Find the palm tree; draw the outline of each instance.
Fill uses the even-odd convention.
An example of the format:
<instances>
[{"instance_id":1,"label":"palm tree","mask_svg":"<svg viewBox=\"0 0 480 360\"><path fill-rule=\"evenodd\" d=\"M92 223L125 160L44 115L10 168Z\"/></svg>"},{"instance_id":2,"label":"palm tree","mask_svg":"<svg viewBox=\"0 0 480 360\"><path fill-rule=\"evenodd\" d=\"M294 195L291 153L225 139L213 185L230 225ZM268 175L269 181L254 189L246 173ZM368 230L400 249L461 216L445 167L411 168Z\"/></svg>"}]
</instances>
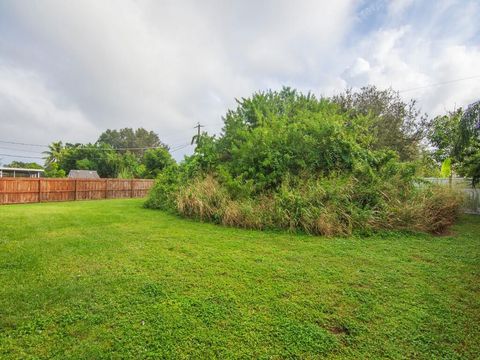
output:
<instances>
[{"instance_id":1,"label":"palm tree","mask_svg":"<svg viewBox=\"0 0 480 360\"><path fill-rule=\"evenodd\" d=\"M60 156L64 148L64 147L61 141L57 141L59 142L53 142L48 146L49 150L43 152L46 156L44 157L45 161L45 167L47 167L58 162Z\"/></svg>"}]
</instances>

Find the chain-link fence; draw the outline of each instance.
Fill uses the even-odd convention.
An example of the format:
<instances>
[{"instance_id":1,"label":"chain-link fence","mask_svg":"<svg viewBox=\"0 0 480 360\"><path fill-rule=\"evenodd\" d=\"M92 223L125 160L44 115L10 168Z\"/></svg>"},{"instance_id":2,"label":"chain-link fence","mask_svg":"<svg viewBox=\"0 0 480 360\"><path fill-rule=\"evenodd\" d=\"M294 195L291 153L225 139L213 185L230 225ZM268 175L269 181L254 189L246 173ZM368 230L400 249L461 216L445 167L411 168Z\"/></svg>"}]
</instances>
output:
<instances>
[{"instance_id":1,"label":"chain-link fence","mask_svg":"<svg viewBox=\"0 0 480 360\"><path fill-rule=\"evenodd\" d=\"M471 179L465 178L455 177L453 178L424 178L424 180L434 183L442 185L449 186L462 192L465 194L465 198L464 209L465 213L476 214L480 215L480 189L472 187Z\"/></svg>"}]
</instances>

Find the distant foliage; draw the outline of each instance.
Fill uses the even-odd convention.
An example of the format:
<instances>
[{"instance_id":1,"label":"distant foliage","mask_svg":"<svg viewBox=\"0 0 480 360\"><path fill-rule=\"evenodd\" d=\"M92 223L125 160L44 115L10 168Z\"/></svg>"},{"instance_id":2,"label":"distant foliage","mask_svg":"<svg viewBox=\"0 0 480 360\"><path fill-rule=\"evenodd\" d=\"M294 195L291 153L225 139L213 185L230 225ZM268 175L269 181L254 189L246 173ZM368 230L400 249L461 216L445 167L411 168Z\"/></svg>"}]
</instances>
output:
<instances>
[{"instance_id":1,"label":"distant foliage","mask_svg":"<svg viewBox=\"0 0 480 360\"><path fill-rule=\"evenodd\" d=\"M175 162L170 154L166 148L158 148L156 149L149 149L145 151L143 156L142 163L144 166L144 170L143 170L145 178L156 178L166 167L173 166Z\"/></svg>"},{"instance_id":2,"label":"distant foliage","mask_svg":"<svg viewBox=\"0 0 480 360\"><path fill-rule=\"evenodd\" d=\"M458 147L460 148L469 146L473 142L480 140L480 101L478 101L468 106L460 120L459 127L459 142Z\"/></svg>"},{"instance_id":3,"label":"distant foliage","mask_svg":"<svg viewBox=\"0 0 480 360\"><path fill-rule=\"evenodd\" d=\"M47 170L54 164L58 164L59 159L62 155L62 153L65 147L61 141L56 141L58 142L53 142L49 145L49 149L48 150L43 152L45 156L45 166Z\"/></svg>"},{"instance_id":4,"label":"distant foliage","mask_svg":"<svg viewBox=\"0 0 480 360\"><path fill-rule=\"evenodd\" d=\"M161 142L158 135L154 131L149 131L143 128L139 128L135 130L131 128L125 128L118 130L113 130L109 129L102 133L97 140L97 144L107 144L116 149L137 148L128 151L137 156L142 156L144 152L141 148L158 147L162 147L167 148L167 146ZM128 150L120 150L121 153L126 153Z\"/></svg>"},{"instance_id":5,"label":"distant foliage","mask_svg":"<svg viewBox=\"0 0 480 360\"><path fill-rule=\"evenodd\" d=\"M453 112L450 112L443 116L439 116L433 119L428 135L428 139L433 149L432 154L435 160L444 167L448 164L452 174L456 174L471 178L474 186L480 182L480 102L472 103L464 112L461 108Z\"/></svg>"},{"instance_id":6,"label":"distant foliage","mask_svg":"<svg viewBox=\"0 0 480 360\"><path fill-rule=\"evenodd\" d=\"M427 137L434 149L432 152L434 158L439 164L443 163L446 159L455 157L455 152L458 146L460 133L460 120L463 113L461 108L453 112L450 112L445 115L435 117L432 121L428 132Z\"/></svg>"},{"instance_id":7,"label":"distant foliage","mask_svg":"<svg viewBox=\"0 0 480 360\"><path fill-rule=\"evenodd\" d=\"M159 141L158 135L140 128L135 131L131 129L109 130L102 134L98 142L94 144L64 144L60 142L54 142L49 146L49 150L44 152L45 158L46 176L53 177L65 177L72 169L91 170L96 170L101 177L110 178L154 178L166 167L175 163L166 146ZM124 147L134 147L135 149L128 150ZM144 149L151 146L156 148Z\"/></svg>"},{"instance_id":8,"label":"distant foliage","mask_svg":"<svg viewBox=\"0 0 480 360\"><path fill-rule=\"evenodd\" d=\"M65 170L59 168L59 165L56 163L52 163L46 168L44 174L46 177L53 178L62 178L66 177L67 174L66 174Z\"/></svg>"},{"instance_id":9,"label":"distant foliage","mask_svg":"<svg viewBox=\"0 0 480 360\"><path fill-rule=\"evenodd\" d=\"M459 170L460 174L471 177L473 185L476 186L480 181L480 100L468 106L460 121L459 128L459 142L457 147L457 151L461 160Z\"/></svg>"},{"instance_id":10,"label":"distant foliage","mask_svg":"<svg viewBox=\"0 0 480 360\"><path fill-rule=\"evenodd\" d=\"M145 206L171 211L200 220L247 228L270 229L284 229L324 235L346 235L356 231L366 233L382 229L393 229L442 232L455 220L460 201L455 194L436 191L432 185L416 186L417 169L413 163L400 162L398 152L382 146L377 148L378 140L372 130L378 118L370 112L346 112L339 104L326 99L319 99L310 94L305 95L285 87L281 92L268 91L254 94L251 98L239 100L237 108L226 113L222 135L217 138L202 134L194 154L176 167L167 167L168 171L161 172Z\"/></svg>"},{"instance_id":11,"label":"distant foliage","mask_svg":"<svg viewBox=\"0 0 480 360\"><path fill-rule=\"evenodd\" d=\"M11 163L4 165L7 167L15 168L34 169L42 169L43 167L35 162L28 162L16 161L12 161Z\"/></svg>"}]
</instances>

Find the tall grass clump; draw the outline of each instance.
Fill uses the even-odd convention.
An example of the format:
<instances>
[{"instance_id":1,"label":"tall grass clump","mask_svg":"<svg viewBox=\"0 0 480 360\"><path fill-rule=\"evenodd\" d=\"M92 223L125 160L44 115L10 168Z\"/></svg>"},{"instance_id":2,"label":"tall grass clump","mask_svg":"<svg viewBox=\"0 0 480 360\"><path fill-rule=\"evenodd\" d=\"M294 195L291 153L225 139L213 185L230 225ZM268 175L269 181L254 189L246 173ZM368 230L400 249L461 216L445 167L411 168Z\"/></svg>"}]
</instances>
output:
<instances>
[{"instance_id":1,"label":"tall grass clump","mask_svg":"<svg viewBox=\"0 0 480 360\"><path fill-rule=\"evenodd\" d=\"M281 229L325 236L348 235L354 232L367 233L380 230L408 230L441 233L447 230L457 217L461 199L455 192L432 184L419 184L416 178L414 165L399 161L398 155L393 151L372 149L374 134L367 130L371 119L367 116L345 116L336 105L326 100L285 89L278 93L272 92L256 94L251 99L243 99L235 111L229 111L224 119L225 125L220 137L201 136L194 154L177 166L168 167L159 175L145 206L168 210L189 218L231 226L255 229Z\"/></svg>"}]
</instances>

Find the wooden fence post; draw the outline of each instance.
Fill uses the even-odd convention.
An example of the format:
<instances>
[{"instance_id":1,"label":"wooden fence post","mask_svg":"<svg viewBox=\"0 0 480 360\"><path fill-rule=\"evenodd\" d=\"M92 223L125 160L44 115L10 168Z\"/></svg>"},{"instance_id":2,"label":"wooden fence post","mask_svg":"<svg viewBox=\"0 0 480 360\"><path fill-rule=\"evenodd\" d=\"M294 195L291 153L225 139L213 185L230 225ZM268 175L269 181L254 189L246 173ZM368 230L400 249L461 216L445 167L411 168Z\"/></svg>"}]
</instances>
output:
<instances>
[{"instance_id":1,"label":"wooden fence post","mask_svg":"<svg viewBox=\"0 0 480 360\"><path fill-rule=\"evenodd\" d=\"M134 179L130 179L130 197L133 198L133 185Z\"/></svg>"},{"instance_id":2,"label":"wooden fence post","mask_svg":"<svg viewBox=\"0 0 480 360\"><path fill-rule=\"evenodd\" d=\"M41 178L39 178L38 181L38 202L41 202Z\"/></svg>"},{"instance_id":3,"label":"wooden fence post","mask_svg":"<svg viewBox=\"0 0 480 360\"><path fill-rule=\"evenodd\" d=\"M74 199L76 202L78 198L77 191L77 179L75 179L74 182Z\"/></svg>"},{"instance_id":4,"label":"wooden fence post","mask_svg":"<svg viewBox=\"0 0 480 360\"><path fill-rule=\"evenodd\" d=\"M107 199L107 195L108 183L108 179L105 179L105 194L104 198Z\"/></svg>"}]
</instances>

